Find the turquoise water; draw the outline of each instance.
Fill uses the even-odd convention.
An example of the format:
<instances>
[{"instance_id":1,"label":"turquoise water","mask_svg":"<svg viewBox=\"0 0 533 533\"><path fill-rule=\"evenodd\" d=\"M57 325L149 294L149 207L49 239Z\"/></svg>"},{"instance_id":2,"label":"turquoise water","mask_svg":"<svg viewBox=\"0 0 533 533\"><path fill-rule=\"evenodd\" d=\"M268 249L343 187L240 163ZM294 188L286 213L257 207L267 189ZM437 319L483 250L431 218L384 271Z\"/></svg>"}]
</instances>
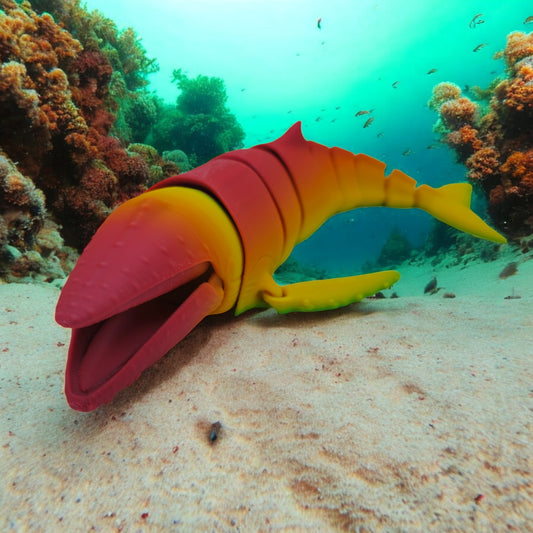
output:
<instances>
[{"instance_id":1,"label":"turquoise water","mask_svg":"<svg viewBox=\"0 0 533 533\"><path fill-rule=\"evenodd\" d=\"M179 91L171 81L173 69L180 68L191 78L200 74L222 78L226 84L229 106L246 132L245 147L277 138L296 120L302 120L305 138L329 145L336 145L354 152L363 152L383 160L390 169L399 168L419 181L436 186L464 179L464 167L455 163L453 153L438 142L432 129L437 117L427 106L433 86L442 81L451 81L461 86L485 86L504 71L503 60L493 60L494 53L504 48L507 34L515 30L528 31L523 22L532 12L530 3L519 0L465 1L325 0L321 1L295 0L236 0L225 2L217 0L172 0L153 2L148 10L145 2L122 0L87 0L88 10L97 9L116 22L119 28L134 27L150 57L156 58L161 70L150 76L151 89L168 102L174 102ZM394 225L416 246L423 243L433 222L426 213L377 208L362 209L335 217L310 239L299 246L293 253L299 260L315 264L337 274L352 273L365 261L376 257ZM369 115L354 117L356 111L373 109L374 122L368 128L362 128ZM484 22L469 29L470 20L480 12ZM487 44L476 53L472 50L481 43Z\"/></svg>"}]
</instances>

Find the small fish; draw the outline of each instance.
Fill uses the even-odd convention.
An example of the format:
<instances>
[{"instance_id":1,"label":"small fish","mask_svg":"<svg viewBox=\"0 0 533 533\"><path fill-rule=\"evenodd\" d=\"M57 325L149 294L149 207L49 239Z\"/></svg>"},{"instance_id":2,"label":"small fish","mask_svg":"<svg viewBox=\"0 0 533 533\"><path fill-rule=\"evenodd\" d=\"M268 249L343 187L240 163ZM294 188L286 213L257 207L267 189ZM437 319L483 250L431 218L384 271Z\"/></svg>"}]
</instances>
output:
<instances>
[{"instance_id":1,"label":"small fish","mask_svg":"<svg viewBox=\"0 0 533 533\"><path fill-rule=\"evenodd\" d=\"M336 105L335 110L340 110L341 108L341 106L337 106Z\"/></svg>"},{"instance_id":2,"label":"small fish","mask_svg":"<svg viewBox=\"0 0 533 533\"><path fill-rule=\"evenodd\" d=\"M377 135L378 138L381 138L382 137L384 133L383 132L379 132Z\"/></svg>"},{"instance_id":3,"label":"small fish","mask_svg":"<svg viewBox=\"0 0 533 533\"><path fill-rule=\"evenodd\" d=\"M510 262L510 263L506 265L504 269L500 272L499 277L501 279L506 279L511 276L517 274L518 270L517 266L518 266L517 262Z\"/></svg>"},{"instance_id":4,"label":"small fish","mask_svg":"<svg viewBox=\"0 0 533 533\"><path fill-rule=\"evenodd\" d=\"M370 119L369 117L363 126L363 128L366 128L370 126L374 120L374 117L370 117Z\"/></svg>"},{"instance_id":5,"label":"small fish","mask_svg":"<svg viewBox=\"0 0 533 533\"><path fill-rule=\"evenodd\" d=\"M431 150L431 149L435 149L435 145L431 144L427 146L426 149Z\"/></svg>"},{"instance_id":6,"label":"small fish","mask_svg":"<svg viewBox=\"0 0 533 533\"><path fill-rule=\"evenodd\" d=\"M332 123L336 121L336 118L333 118L331 121Z\"/></svg>"},{"instance_id":7,"label":"small fish","mask_svg":"<svg viewBox=\"0 0 533 533\"><path fill-rule=\"evenodd\" d=\"M398 81L395 81L392 85L393 88L397 88L400 83L399 79Z\"/></svg>"},{"instance_id":8,"label":"small fish","mask_svg":"<svg viewBox=\"0 0 533 533\"><path fill-rule=\"evenodd\" d=\"M405 150L402 154L404 156L408 156L412 154L412 150L409 148Z\"/></svg>"},{"instance_id":9,"label":"small fish","mask_svg":"<svg viewBox=\"0 0 533 533\"><path fill-rule=\"evenodd\" d=\"M321 118L320 116L316 118L315 121L318 122L322 119Z\"/></svg>"},{"instance_id":10,"label":"small fish","mask_svg":"<svg viewBox=\"0 0 533 533\"><path fill-rule=\"evenodd\" d=\"M322 19L320 16L317 21L317 28L320 30L321 29Z\"/></svg>"},{"instance_id":11,"label":"small fish","mask_svg":"<svg viewBox=\"0 0 533 533\"><path fill-rule=\"evenodd\" d=\"M437 287L437 278L433 277L427 284L424 289L424 294L434 294L439 290Z\"/></svg>"},{"instance_id":12,"label":"small fish","mask_svg":"<svg viewBox=\"0 0 533 533\"><path fill-rule=\"evenodd\" d=\"M476 25L485 22L483 21L477 20L484 14L480 13L474 16L470 22L469 25L470 28L475 28Z\"/></svg>"},{"instance_id":13,"label":"small fish","mask_svg":"<svg viewBox=\"0 0 533 533\"><path fill-rule=\"evenodd\" d=\"M437 69L435 68L430 69L427 73L427 75L433 74L433 73L437 72Z\"/></svg>"},{"instance_id":14,"label":"small fish","mask_svg":"<svg viewBox=\"0 0 533 533\"><path fill-rule=\"evenodd\" d=\"M533 15L530 15L532 16L528 16L524 21L523 24L527 24L533 22Z\"/></svg>"},{"instance_id":15,"label":"small fish","mask_svg":"<svg viewBox=\"0 0 533 533\"><path fill-rule=\"evenodd\" d=\"M372 113L373 111L373 109L369 110L362 110L358 111L355 115L356 117Z\"/></svg>"},{"instance_id":16,"label":"small fish","mask_svg":"<svg viewBox=\"0 0 533 533\"><path fill-rule=\"evenodd\" d=\"M476 52L480 50L489 44L487 43L482 43L478 45L473 49L473 52Z\"/></svg>"}]
</instances>

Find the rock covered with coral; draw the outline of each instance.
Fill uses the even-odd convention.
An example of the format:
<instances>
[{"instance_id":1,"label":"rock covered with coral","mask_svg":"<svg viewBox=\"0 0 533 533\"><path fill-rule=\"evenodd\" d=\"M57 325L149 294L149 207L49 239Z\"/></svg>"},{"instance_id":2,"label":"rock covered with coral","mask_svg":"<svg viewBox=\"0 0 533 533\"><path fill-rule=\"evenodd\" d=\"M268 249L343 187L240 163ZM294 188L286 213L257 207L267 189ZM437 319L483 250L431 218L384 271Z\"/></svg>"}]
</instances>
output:
<instances>
[{"instance_id":1,"label":"rock covered with coral","mask_svg":"<svg viewBox=\"0 0 533 533\"><path fill-rule=\"evenodd\" d=\"M496 79L487 91L476 90L477 101L464 95L458 86L447 82L436 85L429 106L440 114L436 129L442 136L442 140L454 150L459 161L465 164L468 170L467 178L484 193L489 201L488 210L498 228L511 237L518 237L533 233L533 33L514 32L509 35L503 55L506 63L506 79Z\"/></svg>"},{"instance_id":2,"label":"rock covered with coral","mask_svg":"<svg viewBox=\"0 0 533 533\"><path fill-rule=\"evenodd\" d=\"M9 281L18 281L32 279L38 279L42 281L51 281L62 278L72 269L77 255L74 249L65 246L57 227L46 215L44 194L35 186L31 180L19 172L18 167L0 152L0 234L0 278Z\"/></svg>"},{"instance_id":3,"label":"rock covered with coral","mask_svg":"<svg viewBox=\"0 0 533 533\"><path fill-rule=\"evenodd\" d=\"M222 79L200 76L192 80L177 70L180 94L177 107L166 105L154 94L147 91L147 76L158 68L154 60L147 57L138 37L131 28L119 31L114 23L97 11L89 12L76 0L0 0L0 280L52 279L65 276L70 270L75 250L81 251L103 221L116 206L137 195L164 178L185 171L223 152L240 147L245 134L225 104L227 97ZM168 150L168 157L161 157L156 149Z\"/></svg>"},{"instance_id":4,"label":"rock covered with coral","mask_svg":"<svg viewBox=\"0 0 533 533\"><path fill-rule=\"evenodd\" d=\"M112 129L117 118L127 106L121 104L142 101L141 95L136 92L147 84L145 75L154 69L153 61L147 59L132 30L119 33L113 23L96 12L89 14L74 0L59 2L52 0L18 3L13 0L0 0L0 278L6 280L34 278L45 279L64 276L69 270L74 249L64 246L64 242L80 251L114 207L141 192L157 180L179 172L177 166L161 160L147 162L145 152L126 150L125 144Z\"/></svg>"}]
</instances>

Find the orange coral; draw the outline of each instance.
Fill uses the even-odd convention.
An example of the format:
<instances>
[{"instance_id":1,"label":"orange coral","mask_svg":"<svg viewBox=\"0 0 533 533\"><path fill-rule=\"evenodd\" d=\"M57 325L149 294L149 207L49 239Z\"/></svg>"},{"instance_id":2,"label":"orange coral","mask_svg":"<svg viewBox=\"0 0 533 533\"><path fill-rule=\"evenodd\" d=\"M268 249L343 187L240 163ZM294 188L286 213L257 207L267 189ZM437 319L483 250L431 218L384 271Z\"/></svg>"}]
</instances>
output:
<instances>
[{"instance_id":1,"label":"orange coral","mask_svg":"<svg viewBox=\"0 0 533 533\"><path fill-rule=\"evenodd\" d=\"M476 104L464 98L457 97L446 100L437 109L441 116L436 128L441 133L443 141L455 150L460 161L464 161L468 170L467 176L485 192L489 201L489 212L500 229L512 236L520 236L531 233L533 216L533 34L514 32L508 36L506 48L503 54L507 65L507 78L490 84L486 91L477 91L481 101L490 99L490 108L475 108ZM433 93L446 92L437 86Z\"/></svg>"},{"instance_id":2,"label":"orange coral","mask_svg":"<svg viewBox=\"0 0 533 533\"><path fill-rule=\"evenodd\" d=\"M528 172L530 173L525 174L522 180L521 181L521 187L524 191L527 195L528 193L530 197L533 196L533 172ZM533 213L532 216L533 218Z\"/></svg>"},{"instance_id":3,"label":"orange coral","mask_svg":"<svg viewBox=\"0 0 533 533\"><path fill-rule=\"evenodd\" d=\"M529 177L533 176L533 149L525 152L516 151L512 153L501 167L502 172L507 173L520 180L527 176Z\"/></svg>"},{"instance_id":4,"label":"orange coral","mask_svg":"<svg viewBox=\"0 0 533 533\"><path fill-rule=\"evenodd\" d=\"M86 135L74 132L65 136L65 142L70 148L70 157L75 164L82 167L89 163L92 159L96 159L98 152L97 148L92 144Z\"/></svg>"},{"instance_id":5,"label":"orange coral","mask_svg":"<svg viewBox=\"0 0 533 533\"><path fill-rule=\"evenodd\" d=\"M35 15L27 3L20 6L11 0L1 0L5 13L0 19L0 59L2 63L0 73L0 114L3 118L0 130L0 145L12 159L19 161L21 170L35 178L41 170L46 154L53 148L52 135L58 132L64 124L55 125L66 113L69 118L63 122L70 122L78 115L74 106L69 109L69 98L68 83L65 73L62 69L68 67L72 59L81 49L81 45L68 32L56 25L51 16L44 14L41 18Z\"/></svg>"},{"instance_id":6,"label":"orange coral","mask_svg":"<svg viewBox=\"0 0 533 533\"><path fill-rule=\"evenodd\" d=\"M486 147L477 151L467 159L466 164L467 168L469 168L468 177L473 180L484 180L496 173L498 171L500 164L498 152L494 148Z\"/></svg>"},{"instance_id":7,"label":"orange coral","mask_svg":"<svg viewBox=\"0 0 533 533\"><path fill-rule=\"evenodd\" d=\"M5 102L11 99L17 108L23 110L27 113L29 119L34 120L38 118L39 114L39 98L32 80L28 77L25 65L12 61L5 63L0 66L0 102Z\"/></svg>"},{"instance_id":8,"label":"orange coral","mask_svg":"<svg viewBox=\"0 0 533 533\"><path fill-rule=\"evenodd\" d=\"M476 117L479 106L467 98L463 97L446 101L441 105L439 110L441 117L445 124L450 129L455 130L467 124L472 124Z\"/></svg>"},{"instance_id":9,"label":"orange coral","mask_svg":"<svg viewBox=\"0 0 533 533\"><path fill-rule=\"evenodd\" d=\"M445 102L451 100L455 100L461 96L461 91L460 87L455 84L448 82L442 82L435 86L433 89L432 99L428 102L428 106L435 111L438 111L441 105Z\"/></svg>"},{"instance_id":10,"label":"orange coral","mask_svg":"<svg viewBox=\"0 0 533 533\"><path fill-rule=\"evenodd\" d=\"M105 100L109 92L108 86L112 76L112 68L106 57L99 50L83 50L72 64L74 74L71 77L71 89L73 96L73 100L81 111L87 123L102 135L107 135L114 121L114 116L105 109Z\"/></svg>"},{"instance_id":11,"label":"orange coral","mask_svg":"<svg viewBox=\"0 0 533 533\"><path fill-rule=\"evenodd\" d=\"M533 81L533 56L528 56L530 57L525 58L516 65L517 76L523 79L526 83Z\"/></svg>"},{"instance_id":12,"label":"orange coral","mask_svg":"<svg viewBox=\"0 0 533 533\"><path fill-rule=\"evenodd\" d=\"M478 130L469 125L466 125L461 127L458 131L451 131L446 137L445 142L456 150L461 160L464 160L475 151L479 150L483 147L483 143L478 136Z\"/></svg>"},{"instance_id":13,"label":"orange coral","mask_svg":"<svg viewBox=\"0 0 533 533\"><path fill-rule=\"evenodd\" d=\"M533 55L533 33L526 34L522 32L513 32L508 35L506 47L504 51L504 56L507 66L511 71L514 70L516 63L522 59Z\"/></svg>"},{"instance_id":14,"label":"orange coral","mask_svg":"<svg viewBox=\"0 0 533 533\"><path fill-rule=\"evenodd\" d=\"M2 6L7 16L0 17L0 58L2 62L16 60L32 66L38 74L55 67L65 68L68 64L81 50L81 45L71 34L57 25L51 16L46 13L39 17L35 15L28 3L24 3L20 6L12 0L2 0Z\"/></svg>"},{"instance_id":15,"label":"orange coral","mask_svg":"<svg viewBox=\"0 0 533 533\"><path fill-rule=\"evenodd\" d=\"M12 0L0 0L0 90L0 147L10 159L19 163L18 169L45 193L48 207L62 224L68 243L82 249L108 213L119 203L143 191L149 175L148 166L137 156L131 157L116 139L110 140L108 136L115 119L112 112L118 104L109 96L109 85L113 72L109 59L98 48L98 39L87 39L91 46L85 49L68 31L56 24L49 14L36 15L29 2L18 3ZM77 0L71 0L69 10L81 13ZM5 227L3 205L0 201L0 226ZM90 33L92 29L79 24L78 29Z\"/></svg>"},{"instance_id":16,"label":"orange coral","mask_svg":"<svg viewBox=\"0 0 533 533\"><path fill-rule=\"evenodd\" d=\"M503 104L518 111L533 111L533 56L522 60L516 66L516 77L508 82L504 87L505 90L503 98Z\"/></svg>"},{"instance_id":17,"label":"orange coral","mask_svg":"<svg viewBox=\"0 0 533 533\"><path fill-rule=\"evenodd\" d=\"M495 206L500 204L504 202L505 196L505 192L502 186L500 185L495 186L490 192L489 197L490 204Z\"/></svg>"},{"instance_id":18,"label":"orange coral","mask_svg":"<svg viewBox=\"0 0 533 533\"><path fill-rule=\"evenodd\" d=\"M2 117L0 131L0 146L14 161L18 161L22 172L33 176L37 175L42 165L43 157L51 148L51 138L48 121L45 113L40 109L39 95L32 80L28 75L25 65L12 61L0 65L0 117Z\"/></svg>"}]
</instances>

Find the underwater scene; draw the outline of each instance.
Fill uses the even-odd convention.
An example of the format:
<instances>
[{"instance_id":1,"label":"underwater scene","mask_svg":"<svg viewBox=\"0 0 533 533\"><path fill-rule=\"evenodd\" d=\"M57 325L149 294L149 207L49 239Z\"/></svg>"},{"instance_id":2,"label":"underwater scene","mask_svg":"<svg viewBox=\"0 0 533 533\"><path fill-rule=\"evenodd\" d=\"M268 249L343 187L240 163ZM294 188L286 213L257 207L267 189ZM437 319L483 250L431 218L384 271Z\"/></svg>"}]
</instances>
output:
<instances>
[{"instance_id":1,"label":"underwater scene","mask_svg":"<svg viewBox=\"0 0 533 533\"><path fill-rule=\"evenodd\" d=\"M262 0L161 0L150 5L136 0L0 0L0 500L4 503L1 531L296 531L412 532L531 531L533 514L533 4L524 1Z\"/></svg>"}]
</instances>

